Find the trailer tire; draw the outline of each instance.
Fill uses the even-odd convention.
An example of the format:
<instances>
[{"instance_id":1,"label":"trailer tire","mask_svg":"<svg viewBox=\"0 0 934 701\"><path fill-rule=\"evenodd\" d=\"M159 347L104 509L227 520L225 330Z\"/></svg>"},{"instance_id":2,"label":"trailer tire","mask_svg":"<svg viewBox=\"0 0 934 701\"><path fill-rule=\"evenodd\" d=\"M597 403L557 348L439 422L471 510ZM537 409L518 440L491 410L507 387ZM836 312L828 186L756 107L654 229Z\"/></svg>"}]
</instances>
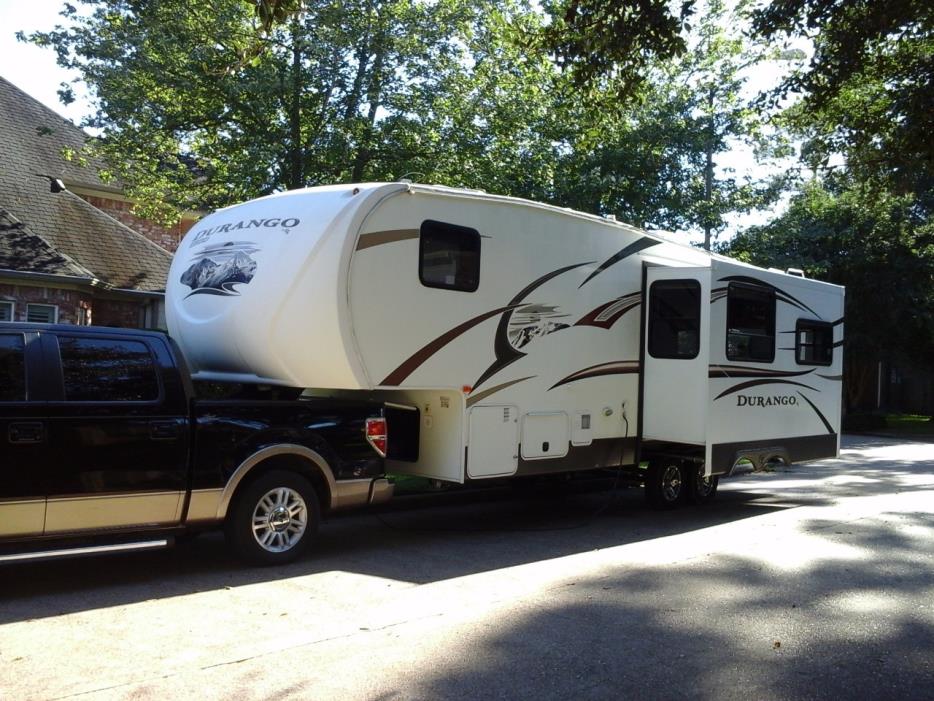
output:
<instances>
[{"instance_id":1,"label":"trailer tire","mask_svg":"<svg viewBox=\"0 0 934 701\"><path fill-rule=\"evenodd\" d=\"M685 466L685 471L690 476L688 480L687 491L687 499L692 504L698 505L706 503L712 500L715 496L717 491L719 480L719 476L713 475L705 478L704 473L705 465L703 463L696 465L689 464Z\"/></svg>"},{"instance_id":2,"label":"trailer tire","mask_svg":"<svg viewBox=\"0 0 934 701\"><path fill-rule=\"evenodd\" d=\"M684 465L679 461L666 459L650 461L645 478L645 493L648 501L653 508L663 510L675 508L683 502L687 488Z\"/></svg>"},{"instance_id":3,"label":"trailer tire","mask_svg":"<svg viewBox=\"0 0 934 701\"><path fill-rule=\"evenodd\" d=\"M314 487L304 476L290 470L272 470L262 474L244 487L236 497L225 524L225 536L236 555L249 564L262 566L281 565L294 561L305 552L313 540L320 522L319 502Z\"/></svg>"}]
</instances>

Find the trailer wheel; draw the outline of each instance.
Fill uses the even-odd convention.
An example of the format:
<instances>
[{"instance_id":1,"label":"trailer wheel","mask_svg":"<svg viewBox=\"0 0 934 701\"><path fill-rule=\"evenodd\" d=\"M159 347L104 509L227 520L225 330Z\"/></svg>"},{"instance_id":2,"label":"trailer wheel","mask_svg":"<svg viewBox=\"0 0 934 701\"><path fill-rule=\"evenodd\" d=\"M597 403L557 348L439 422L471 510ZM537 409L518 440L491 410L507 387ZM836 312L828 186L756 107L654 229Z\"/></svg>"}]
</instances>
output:
<instances>
[{"instance_id":1,"label":"trailer wheel","mask_svg":"<svg viewBox=\"0 0 934 701\"><path fill-rule=\"evenodd\" d=\"M320 513L317 496L311 483L298 473L284 470L273 470L262 475L246 486L238 496L228 516L225 529L226 539L237 555L251 565L280 565L294 561L307 549L314 537L320 521Z\"/></svg>"},{"instance_id":2,"label":"trailer wheel","mask_svg":"<svg viewBox=\"0 0 934 701\"><path fill-rule=\"evenodd\" d=\"M713 475L708 477L704 475L705 467L703 463L697 465L689 464L685 466L685 470L690 476L687 487L687 498L690 503L699 505L711 501L716 494L719 480L719 476Z\"/></svg>"},{"instance_id":3,"label":"trailer wheel","mask_svg":"<svg viewBox=\"0 0 934 701\"><path fill-rule=\"evenodd\" d=\"M649 463L645 479L645 493L650 504L657 509L670 509L679 505L683 500L687 488L683 463L667 459L665 460L654 460Z\"/></svg>"}]
</instances>

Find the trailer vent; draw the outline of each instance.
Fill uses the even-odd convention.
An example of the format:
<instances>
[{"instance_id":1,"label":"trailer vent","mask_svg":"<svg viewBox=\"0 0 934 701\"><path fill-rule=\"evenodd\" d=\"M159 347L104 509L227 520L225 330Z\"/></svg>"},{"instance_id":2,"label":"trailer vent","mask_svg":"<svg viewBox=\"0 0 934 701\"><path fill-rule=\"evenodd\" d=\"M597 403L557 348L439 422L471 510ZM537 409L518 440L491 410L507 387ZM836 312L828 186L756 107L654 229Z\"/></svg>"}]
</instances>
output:
<instances>
[{"instance_id":1,"label":"trailer vent","mask_svg":"<svg viewBox=\"0 0 934 701\"><path fill-rule=\"evenodd\" d=\"M510 407L504 407L503 410L503 422L509 422L511 419Z\"/></svg>"}]
</instances>

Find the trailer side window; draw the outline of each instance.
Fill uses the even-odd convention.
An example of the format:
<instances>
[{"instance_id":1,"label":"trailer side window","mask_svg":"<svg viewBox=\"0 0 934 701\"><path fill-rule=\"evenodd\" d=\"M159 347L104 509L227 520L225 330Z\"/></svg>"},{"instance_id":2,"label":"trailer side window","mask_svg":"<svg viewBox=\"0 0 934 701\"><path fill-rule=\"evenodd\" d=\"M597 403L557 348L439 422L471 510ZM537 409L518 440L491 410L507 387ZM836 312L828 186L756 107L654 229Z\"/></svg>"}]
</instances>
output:
<instances>
[{"instance_id":1,"label":"trailer side window","mask_svg":"<svg viewBox=\"0 0 934 701\"><path fill-rule=\"evenodd\" d=\"M153 358L147 346L143 342L119 339L60 336L59 341L66 401L153 401L159 398L159 387Z\"/></svg>"},{"instance_id":2,"label":"trailer side window","mask_svg":"<svg viewBox=\"0 0 934 701\"><path fill-rule=\"evenodd\" d=\"M828 366L832 364L833 356L833 328L831 323L800 319L796 323L796 360L798 364Z\"/></svg>"},{"instance_id":3,"label":"trailer side window","mask_svg":"<svg viewBox=\"0 0 934 701\"><path fill-rule=\"evenodd\" d=\"M470 292L476 291L479 285L480 259L480 236L477 230L470 228L442 222L427 220L422 223L420 231L420 251L419 276L422 284L429 287Z\"/></svg>"},{"instance_id":4,"label":"trailer side window","mask_svg":"<svg viewBox=\"0 0 934 701\"><path fill-rule=\"evenodd\" d=\"M776 306L775 295L772 290L751 285L732 283L728 287L727 304L727 334L726 355L729 360L760 362L773 362L775 354L775 328Z\"/></svg>"},{"instance_id":5,"label":"trailer side window","mask_svg":"<svg viewBox=\"0 0 934 701\"><path fill-rule=\"evenodd\" d=\"M696 280L661 280L653 283L650 288L649 300L648 352L654 358L677 359L692 359L698 356L699 347L701 288Z\"/></svg>"},{"instance_id":6,"label":"trailer side window","mask_svg":"<svg viewBox=\"0 0 934 701\"><path fill-rule=\"evenodd\" d=\"M0 339L0 401L26 401L26 375L24 355L25 344L22 334L1 334Z\"/></svg>"}]
</instances>

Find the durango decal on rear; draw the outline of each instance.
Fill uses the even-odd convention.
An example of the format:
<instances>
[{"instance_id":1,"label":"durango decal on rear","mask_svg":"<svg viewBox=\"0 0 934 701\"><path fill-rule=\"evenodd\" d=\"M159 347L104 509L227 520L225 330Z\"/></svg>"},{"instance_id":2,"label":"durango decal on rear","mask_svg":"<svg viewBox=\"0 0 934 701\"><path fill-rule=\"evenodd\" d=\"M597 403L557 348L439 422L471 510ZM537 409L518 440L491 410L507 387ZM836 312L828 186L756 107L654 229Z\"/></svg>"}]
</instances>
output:
<instances>
[{"instance_id":1,"label":"durango decal on rear","mask_svg":"<svg viewBox=\"0 0 934 701\"><path fill-rule=\"evenodd\" d=\"M752 396L739 394L737 397L737 402L736 406L754 406L759 407L782 406L793 406L797 405L797 397L790 395L778 395L762 397L763 396Z\"/></svg>"}]
</instances>

